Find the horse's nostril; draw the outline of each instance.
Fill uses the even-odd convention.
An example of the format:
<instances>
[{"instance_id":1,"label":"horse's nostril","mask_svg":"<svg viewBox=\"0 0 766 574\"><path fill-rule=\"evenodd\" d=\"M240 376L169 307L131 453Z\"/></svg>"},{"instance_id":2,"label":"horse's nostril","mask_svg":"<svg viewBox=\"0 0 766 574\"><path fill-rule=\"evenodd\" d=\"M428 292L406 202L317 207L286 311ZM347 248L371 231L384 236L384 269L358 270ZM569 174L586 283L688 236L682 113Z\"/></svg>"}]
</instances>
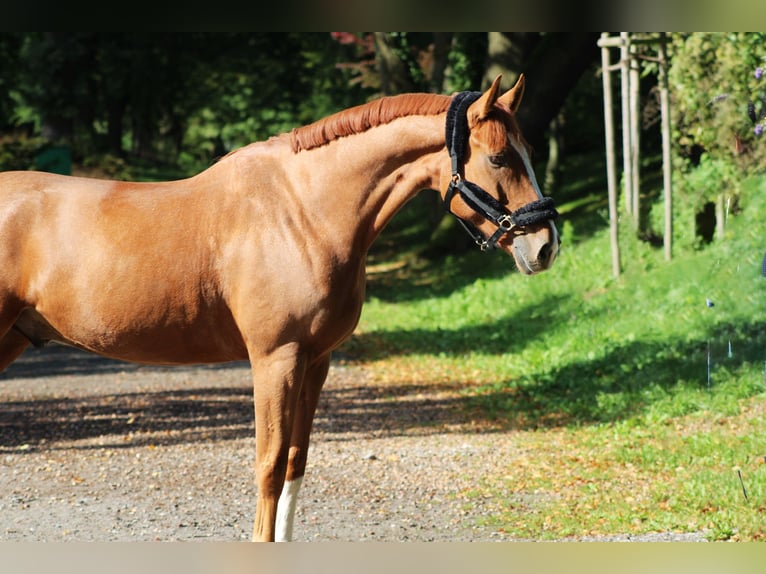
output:
<instances>
[{"instance_id":1,"label":"horse's nostril","mask_svg":"<svg viewBox=\"0 0 766 574\"><path fill-rule=\"evenodd\" d=\"M550 258L552 250L552 244L549 242L543 245L540 249L538 253L538 261L542 261L547 262Z\"/></svg>"}]
</instances>

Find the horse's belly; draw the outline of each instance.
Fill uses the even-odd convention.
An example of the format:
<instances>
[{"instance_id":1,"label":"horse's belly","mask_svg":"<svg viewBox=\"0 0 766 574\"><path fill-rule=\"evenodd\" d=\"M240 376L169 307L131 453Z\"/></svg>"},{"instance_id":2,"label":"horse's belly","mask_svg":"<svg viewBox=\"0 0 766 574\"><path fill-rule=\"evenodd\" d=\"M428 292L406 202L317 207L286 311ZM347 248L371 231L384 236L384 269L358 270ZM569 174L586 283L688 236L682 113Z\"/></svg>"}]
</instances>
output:
<instances>
[{"instance_id":1,"label":"horse's belly","mask_svg":"<svg viewBox=\"0 0 766 574\"><path fill-rule=\"evenodd\" d=\"M67 320L51 318L51 321L33 309L26 309L16 322L15 327L35 345L40 347L53 342L72 346L112 358L137 363L167 365L217 363L248 359L243 339L237 329L223 317L218 325L212 318L198 324L191 322L185 325L136 325L120 328L91 322L88 326L68 324Z\"/></svg>"}]
</instances>

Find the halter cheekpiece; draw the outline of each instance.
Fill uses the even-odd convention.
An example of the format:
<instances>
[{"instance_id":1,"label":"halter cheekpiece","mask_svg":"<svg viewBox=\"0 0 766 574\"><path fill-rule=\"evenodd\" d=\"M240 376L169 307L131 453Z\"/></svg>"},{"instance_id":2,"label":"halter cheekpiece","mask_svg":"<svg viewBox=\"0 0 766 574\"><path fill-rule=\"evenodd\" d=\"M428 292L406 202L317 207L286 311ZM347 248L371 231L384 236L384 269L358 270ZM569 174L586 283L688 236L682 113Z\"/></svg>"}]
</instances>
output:
<instances>
[{"instance_id":1,"label":"halter cheekpiece","mask_svg":"<svg viewBox=\"0 0 766 574\"><path fill-rule=\"evenodd\" d=\"M545 197L523 206L514 212L510 212L493 197L478 185L463 178L461 172L469 133L467 115L468 107L481 96L481 92L459 92L454 97L447 112L446 123L446 145L451 158L452 168L452 178L445 196L446 210L454 215L483 251L495 248L502 236L516 228L521 228L548 220L555 219L558 215L552 198ZM458 193L465 203L481 216L495 224L498 228L489 238L485 238L476 226L452 212L450 206L455 193Z\"/></svg>"}]
</instances>

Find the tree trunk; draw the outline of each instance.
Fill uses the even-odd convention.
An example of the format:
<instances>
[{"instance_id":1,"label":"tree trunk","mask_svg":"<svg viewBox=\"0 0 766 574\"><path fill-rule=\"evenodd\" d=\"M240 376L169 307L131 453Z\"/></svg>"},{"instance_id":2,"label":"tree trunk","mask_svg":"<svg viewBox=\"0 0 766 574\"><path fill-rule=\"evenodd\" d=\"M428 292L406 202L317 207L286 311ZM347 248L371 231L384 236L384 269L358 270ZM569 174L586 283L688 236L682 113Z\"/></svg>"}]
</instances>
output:
<instances>
[{"instance_id":1,"label":"tree trunk","mask_svg":"<svg viewBox=\"0 0 766 574\"><path fill-rule=\"evenodd\" d=\"M553 33L544 35L523 68L526 76L526 88L524 100L519 111L519 123L527 140L536 148L546 149L546 130L565 102L568 95L582 75L590 66L599 61L599 51L597 45L598 33Z\"/></svg>"},{"instance_id":2,"label":"tree trunk","mask_svg":"<svg viewBox=\"0 0 766 574\"><path fill-rule=\"evenodd\" d=\"M487 89L499 74L503 74L503 85L509 89L515 82L531 52L539 42L541 37L540 33L528 33L488 32L487 62L482 84L482 89Z\"/></svg>"},{"instance_id":3,"label":"tree trunk","mask_svg":"<svg viewBox=\"0 0 766 574\"><path fill-rule=\"evenodd\" d=\"M108 114L107 139L109 152L116 155L122 155L123 151L123 147L122 142L124 133L123 124L125 109L125 103L123 99L122 101L113 101L108 104Z\"/></svg>"},{"instance_id":4,"label":"tree trunk","mask_svg":"<svg viewBox=\"0 0 766 574\"><path fill-rule=\"evenodd\" d=\"M543 189L545 194L553 195L557 189L561 168L561 162L563 158L563 141L562 132L565 119L562 111L552 121L549 128L548 149L548 158L546 166Z\"/></svg>"},{"instance_id":5,"label":"tree trunk","mask_svg":"<svg viewBox=\"0 0 766 574\"><path fill-rule=\"evenodd\" d=\"M430 80L430 91L434 93L442 93L444 90L444 83L446 70L449 62L449 55L453 37L453 34L448 32L434 32L433 67Z\"/></svg>"},{"instance_id":6,"label":"tree trunk","mask_svg":"<svg viewBox=\"0 0 766 574\"><path fill-rule=\"evenodd\" d=\"M384 95L390 95L414 91L414 85L406 66L394 49L389 34L384 32L375 32L374 35L376 51L376 56L380 72L381 86L381 90Z\"/></svg>"}]
</instances>

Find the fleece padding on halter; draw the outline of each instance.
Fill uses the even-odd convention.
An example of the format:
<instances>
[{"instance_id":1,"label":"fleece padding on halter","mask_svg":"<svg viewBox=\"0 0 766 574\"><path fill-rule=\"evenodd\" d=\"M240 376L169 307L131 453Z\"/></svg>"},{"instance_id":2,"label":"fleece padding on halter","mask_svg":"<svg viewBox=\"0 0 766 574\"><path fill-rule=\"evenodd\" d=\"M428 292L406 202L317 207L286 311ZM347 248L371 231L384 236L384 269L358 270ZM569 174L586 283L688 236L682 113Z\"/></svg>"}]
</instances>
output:
<instances>
[{"instance_id":1,"label":"fleece padding on halter","mask_svg":"<svg viewBox=\"0 0 766 574\"><path fill-rule=\"evenodd\" d=\"M446 120L446 140L447 148L452 160L452 171L453 175L458 173L459 165L460 160L464 157L467 144L469 131L468 128L467 111L471 104L481 96L481 92L461 92L455 95L448 110Z\"/></svg>"}]
</instances>

